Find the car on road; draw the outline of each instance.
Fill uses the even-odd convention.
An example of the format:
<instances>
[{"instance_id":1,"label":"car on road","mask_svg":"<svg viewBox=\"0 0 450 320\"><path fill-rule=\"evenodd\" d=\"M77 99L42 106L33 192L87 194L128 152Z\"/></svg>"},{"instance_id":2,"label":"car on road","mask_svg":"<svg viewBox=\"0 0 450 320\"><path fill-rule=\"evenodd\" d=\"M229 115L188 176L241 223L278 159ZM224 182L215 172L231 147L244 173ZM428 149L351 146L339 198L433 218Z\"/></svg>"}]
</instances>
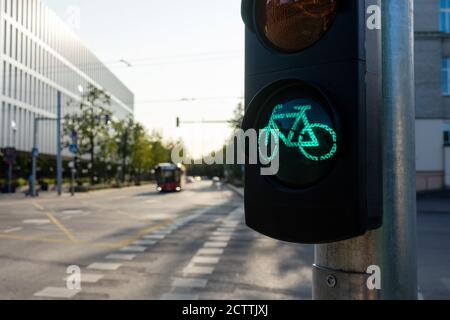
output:
<instances>
[{"instance_id":1,"label":"car on road","mask_svg":"<svg viewBox=\"0 0 450 320\"><path fill-rule=\"evenodd\" d=\"M192 183L196 182L195 178L191 176L188 176L186 179L187 183Z\"/></svg>"}]
</instances>

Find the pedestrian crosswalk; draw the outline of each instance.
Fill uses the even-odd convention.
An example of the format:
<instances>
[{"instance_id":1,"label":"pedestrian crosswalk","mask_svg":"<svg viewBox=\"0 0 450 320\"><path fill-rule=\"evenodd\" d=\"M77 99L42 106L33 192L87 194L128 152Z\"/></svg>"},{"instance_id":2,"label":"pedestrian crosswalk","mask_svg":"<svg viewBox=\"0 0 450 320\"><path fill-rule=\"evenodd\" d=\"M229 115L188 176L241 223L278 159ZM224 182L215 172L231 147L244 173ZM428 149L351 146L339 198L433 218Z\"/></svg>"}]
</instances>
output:
<instances>
[{"instance_id":1,"label":"pedestrian crosswalk","mask_svg":"<svg viewBox=\"0 0 450 320\"><path fill-rule=\"evenodd\" d=\"M116 252L112 252L105 256L104 261L100 261L92 263L85 269L97 273L86 273L82 272L80 275L81 284L95 284L105 279L107 272L114 272L119 270L127 262L131 262L141 254L145 253L149 248L154 246L188 223L198 218L212 208L203 208L189 216L176 219L173 223L168 226L164 226L150 234L143 235L141 239L137 240L130 244L121 248ZM33 294L37 298L54 299L71 299L78 295L83 290L72 290L65 287L48 287ZM198 287L206 286L207 282L197 279L179 279L173 283L187 287L191 286ZM176 295L167 294L166 300L177 299L197 299L198 297L186 294ZM212 273L213 269L203 270L196 266L192 271L204 272L206 271ZM43 221L26 221L29 223L43 224L45 222ZM66 282L67 276L64 280Z\"/></svg>"}]
</instances>

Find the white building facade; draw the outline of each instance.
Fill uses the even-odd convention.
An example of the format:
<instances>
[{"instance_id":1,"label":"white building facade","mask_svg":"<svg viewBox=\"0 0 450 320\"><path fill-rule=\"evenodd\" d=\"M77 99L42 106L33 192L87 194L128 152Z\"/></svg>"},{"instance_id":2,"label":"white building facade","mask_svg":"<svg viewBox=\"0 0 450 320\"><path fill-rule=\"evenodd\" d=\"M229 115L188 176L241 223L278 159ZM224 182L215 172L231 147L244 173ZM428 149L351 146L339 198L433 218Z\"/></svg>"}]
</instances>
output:
<instances>
[{"instance_id":1,"label":"white building facade","mask_svg":"<svg viewBox=\"0 0 450 320\"><path fill-rule=\"evenodd\" d=\"M0 0L0 144L0 148L13 147L19 151L31 152L33 142L33 124L36 117L56 118L57 91L62 93L62 114L73 112L76 104L70 102L80 100L80 88L86 88L90 84L103 89L111 96L111 110L116 118L133 117L134 95L98 58L86 48L72 31L41 0ZM38 146L41 154L56 155L56 123L52 121L39 122Z\"/></svg>"}]
</instances>

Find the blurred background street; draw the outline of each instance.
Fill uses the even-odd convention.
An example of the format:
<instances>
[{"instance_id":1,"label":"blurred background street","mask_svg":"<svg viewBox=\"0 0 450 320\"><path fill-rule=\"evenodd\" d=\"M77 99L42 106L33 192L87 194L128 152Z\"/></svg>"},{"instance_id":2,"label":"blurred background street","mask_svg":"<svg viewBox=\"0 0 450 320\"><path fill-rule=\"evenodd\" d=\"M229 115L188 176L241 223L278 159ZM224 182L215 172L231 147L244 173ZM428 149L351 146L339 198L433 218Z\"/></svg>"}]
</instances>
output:
<instances>
[{"instance_id":1,"label":"blurred background street","mask_svg":"<svg viewBox=\"0 0 450 320\"><path fill-rule=\"evenodd\" d=\"M160 194L155 191L155 185L117 190L99 191L73 198L67 195L60 199L52 195L43 196L35 200L4 196L0 197L0 231L1 299L271 299L311 299L311 267L314 257L314 246L288 244L269 239L248 229L243 223L243 201L239 190L207 180L190 184L183 193ZM450 237L448 231L450 227L450 201L433 197L419 200L419 240L420 292L423 299L447 299L450 295L450 280L448 273L450 266ZM73 264L81 268L81 291L68 290L66 286L67 268Z\"/></svg>"}]
</instances>

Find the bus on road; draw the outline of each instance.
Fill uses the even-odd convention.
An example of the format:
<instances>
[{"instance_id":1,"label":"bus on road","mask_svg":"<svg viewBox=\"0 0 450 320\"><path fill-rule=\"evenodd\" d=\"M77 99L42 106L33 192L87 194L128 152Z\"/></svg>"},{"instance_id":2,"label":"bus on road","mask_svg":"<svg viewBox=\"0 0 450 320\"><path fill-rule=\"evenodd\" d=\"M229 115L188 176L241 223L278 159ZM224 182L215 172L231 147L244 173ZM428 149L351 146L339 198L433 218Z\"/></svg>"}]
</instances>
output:
<instances>
[{"instance_id":1,"label":"bus on road","mask_svg":"<svg viewBox=\"0 0 450 320\"><path fill-rule=\"evenodd\" d=\"M186 171L183 165L177 165L169 163L163 163L158 165L155 169L155 173L157 184L157 190L160 192L178 192L183 190L185 186L186 180Z\"/></svg>"}]
</instances>

